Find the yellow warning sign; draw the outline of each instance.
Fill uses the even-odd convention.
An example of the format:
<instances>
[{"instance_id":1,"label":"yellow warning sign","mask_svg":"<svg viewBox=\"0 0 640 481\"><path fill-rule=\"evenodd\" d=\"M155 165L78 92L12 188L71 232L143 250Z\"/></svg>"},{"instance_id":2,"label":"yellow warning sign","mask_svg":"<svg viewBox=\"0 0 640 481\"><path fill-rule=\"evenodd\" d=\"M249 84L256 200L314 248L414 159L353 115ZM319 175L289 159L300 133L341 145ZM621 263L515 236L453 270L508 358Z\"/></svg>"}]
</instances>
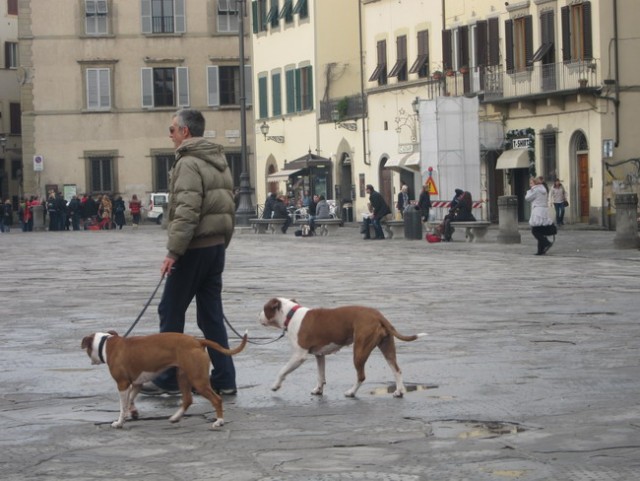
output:
<instances>
[{"instance_id":1,"label":"yellow warning sign","mask_svg":"<svg viewBox=\"0 0 640 481\"><path fill-rule=\"evenodd\" d=\"M435 182L431 176L430 174L426 182L428 192L430 196L434 195L438 195L438 191Z\"/></svg>"}]
</instances>

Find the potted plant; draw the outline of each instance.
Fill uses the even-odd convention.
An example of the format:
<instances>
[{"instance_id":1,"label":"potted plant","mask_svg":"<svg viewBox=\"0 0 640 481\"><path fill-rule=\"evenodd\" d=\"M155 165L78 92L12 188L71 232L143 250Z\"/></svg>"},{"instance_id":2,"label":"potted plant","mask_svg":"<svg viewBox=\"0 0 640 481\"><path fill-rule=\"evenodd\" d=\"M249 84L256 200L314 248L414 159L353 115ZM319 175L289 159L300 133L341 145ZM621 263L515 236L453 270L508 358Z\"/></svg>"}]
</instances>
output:
<instances>
[{"instance_id":1,"label":"potted plant","mask_svg":"<svg viewBox=\"0 0 640 481\"><path fill-rule=\"evenodd\" d=\"M347 97L345 97L339 101L336 105L336 109L338 112L338 120L341 120L345 118L347 114L348 110L348 106L349 100Z\"/></svg>"},{"instance_id":2,"label":"potted plant","mask_svg":"<svg viewBox=\"0 0 640 481\"><path fill-rule=\"evenodd\" d=\"M449 77L453 77L455 74L454 70L450 69L449 68L446 72L446 76Z\"/></svg>"},{"instance_id":3,"label":"potted plant","mask_svg":"<svg viewBox=\"0 0 640 481\"><path fill-rule=\"evenodd\" d=\"M579 82L579 87L582 88L586 88L587 86L588 80L585 78L581 78L577 81Z\"/></svg>"},{"instance_id":4,"label":"potted plant","mask_svg":"<svg viewBox=\"0 0 640 481\"><path fill-rule=\"evenodd\" d=\"M438 70L437 70L432 73L432 79L435 80L441 80L443 75L442 71Z\"/></svg>"},{"instance_id":5,"label":"potted plant","mask_svg":"<svg viewBox=\"0 0 640 481\"><path fill-rule=\"evenodd\" d=\"M459 72L464 75L469 73L469 67L466 65L464 65L459 68Z\"/></svg>"}]
</instances>

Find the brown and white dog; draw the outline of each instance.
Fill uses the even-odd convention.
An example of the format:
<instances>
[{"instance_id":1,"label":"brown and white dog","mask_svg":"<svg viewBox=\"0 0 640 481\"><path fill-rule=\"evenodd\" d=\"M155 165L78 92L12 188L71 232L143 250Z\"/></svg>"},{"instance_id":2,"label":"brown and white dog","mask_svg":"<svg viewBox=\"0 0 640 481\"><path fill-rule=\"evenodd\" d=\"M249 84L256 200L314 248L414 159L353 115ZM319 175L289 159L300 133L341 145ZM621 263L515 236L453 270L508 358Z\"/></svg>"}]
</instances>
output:
<instances>
[{"instance_id":1,"label":"brown and white dog","mask_svg":"<svg viewBox=\"0 0 640 481\"><path fill-rule=\"evenodd\" d=\"M93 364L106 363L113 378L116 382L120 396L120 414L118 420L112 423L112 427L121 429L128 414L133 419L138 419L138 412L134 403L143 383L151 380L161 372L170 367L178 367L177 377L182 397L181 407L168 419L172 422L179 421L193 401L191 390L192 385L197 392L210 401L216 412L216 419L212 425L212 429L224 425L222 402L220 396L214 392L210 384L209 375L210 359L204 348L209 347L227 355L233 355L242 351L247 343L247 336L246 332L240 344L234 349L227 349L214 342L179 333L161 333L147 336L121 337L113 330L107 333L98 332L83 338L81 346L88 354Z\"/></svg>"},{"instance_id":2,"label":"brown and white dog","mask_svg":"<svg viewBox=\"0 0 640 481\"><path fill-rule=\"evenodd\" d=\"M353 357L357 375L356 383L343 394L348 397L355 397L357 391L365 379L365 364L374 348L378 346L395 375L396 388L393 397L402 397L406 391L400 369L397 363L394 337L404 341L413 341L427 334L422 333L409 336L401 335L383 315L376 309L360 306L347 306L330 309L320 308L311 309L300 306L296 301L283 298L273 298L265 304L259 318L261 325L285 329L293 346L293 353L289 361L280 371L271 389L275 391L280 388L285 377L301 365L310 354L316 357L318 372L317 386L312 390L311 394L322 395L325 382L325 355L335 353L343 347L353 344Z\"/></svg>"}]
</instances>

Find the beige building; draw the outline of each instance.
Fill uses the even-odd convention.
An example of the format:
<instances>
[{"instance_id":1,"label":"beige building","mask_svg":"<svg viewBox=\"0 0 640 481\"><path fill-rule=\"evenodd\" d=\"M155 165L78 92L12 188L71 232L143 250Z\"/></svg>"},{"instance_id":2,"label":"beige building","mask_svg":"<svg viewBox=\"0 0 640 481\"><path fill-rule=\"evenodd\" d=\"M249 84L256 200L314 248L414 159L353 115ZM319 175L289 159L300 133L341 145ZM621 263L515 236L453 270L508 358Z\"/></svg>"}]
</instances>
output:
<instances>
[{"instance_id":1,"label":"beige building","mask_svg":"<svg viewBox=\"0 0 640 481\"><path fill-rule=\"evenodd\" d=\"M561 179L568 194L569 205L565 220L572 223L607 224L609 201L613 202L616 193L638 191L640 141L635 133L640 104L638 67L633 59L640 45L636 20L640 13L640 4L634 0L529 0L512 2L447 0L444 15L446 22L443 38L443 69L451 71L452 77L444 77L450 95L477 96L480 102L480 119L504 124L504 151L484 152L484 188L490 200L505 193L519 197L520 220L526 220L528 213L524 197L530 174L543 175L548 180Z\"/></svg>"},{"instance_id":2,"label":"beige building","mask_svg":"<svg viewBox=\"0 0 640 481\"><path fill-rule=\"evenodd\" d=\"M373 183L393 206L400 184L407 183L415 200L431 170L445 188L432 198L450 199L454 182L443 177L457 169L448 164L447 152L458 147L461 164L472 160L474 185L459 185L472 191L482 204L477 212L481 217L497 220L497 198L512 194L519 198L520 220L528 219L528 207L524 199L530 174L561 179L568 193L567 222L607 225L609 206L618 192L638 191L638 142L632 132L640 110L635 62L624 62L640 46L635 23L640 5L635 1L529 0L508 3L488 0L434 2L417 0L361 0L357 6L340 2L253 0L253 47L256 53L254 91L262 106L256 109L258 203L269 190L292 191L295 197L322 179L324 192L339 202L354 201L356 214L366 209L365 184ZM330 123L332 112L353 130L340 129ZM465 118L476 110L477 118L472 126ZM475 149L460 147L477 137ZM326 175L312 171L315 164L324 167ZM457 102L465 108L445 110ZM310 88L307 97L298 87ZM343 195L351 183L350 197ZM442 138L433 138L434 128ZM266 133L260 140L260 126Z\"/></svg>"},{"instance_id":3,"label":"beige building","mask_svg":"<svg viewBox=\"0 0 640 481\"><path fill-rule=\"evenodd\" d=\"M68 198L75 193L110 193L128 198L135 193L146 202L150 192L167 190L168 171L173 161L173 150L168 131L173 111L185 107L201 110L207 122L205 136L224 146L237 186L242 172L240 122L241 101L240 68L246 73L247 107L251 107L250 43L246 41L245 60L239 60L238 3L234 0L206 0L190 2L183 0L20 0L19 5L19 44L22 86L24 173L24 194L41 195L52 189L63 191ZM254 140L251 128L246 142L252 147ZM251 166L253 159L250 153L247 163Z\"/></svg>"},{"instance_id":4,"label":"beige building","mask_svg":"<svg viewBox=\"0 0 640 481\"><path fill-rule=\"evenodd\" d=\"M367 98L369 162L367 177L374 187L382 193L393 211L399 190L403 183L408 186L410 199L417 200L422 186L427 176L426 165L421 160L420 146L421 140L419 109L420 101L433 99L443 94L441 80L434 77L433 73L442 70L441 43L442 20L441 3L428 0L380 0L362 2L364 11L363 31L365 48L365 90Z\"/></svg>"},{"instance_id":5,"label":"beige building","mask_svg":"<svg viewBox=\"0 0 640 481\"><path fill-rule=\"evenodd\" d=\"M21 129L20 94L18 48L18 0L8 0L0 3L0 41L2 45L0 65L0 198L3 202L7 199L12 200L16 208L18 199L21 194L22 158Z\"/></svg>"}]
</instances>

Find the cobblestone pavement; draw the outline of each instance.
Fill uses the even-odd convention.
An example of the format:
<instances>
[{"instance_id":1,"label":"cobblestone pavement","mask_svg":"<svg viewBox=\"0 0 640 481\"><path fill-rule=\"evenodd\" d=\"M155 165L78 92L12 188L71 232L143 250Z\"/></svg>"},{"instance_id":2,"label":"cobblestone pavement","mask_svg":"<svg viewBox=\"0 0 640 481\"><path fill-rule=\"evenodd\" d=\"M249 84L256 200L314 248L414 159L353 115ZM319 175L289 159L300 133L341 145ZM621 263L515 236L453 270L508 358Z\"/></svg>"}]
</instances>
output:
<instances>
[{"instance_id":1,"label":"cobblestone pavement","mask_svg":"<svg viewBox=\"0 0 640 481\"><path fill-rule=\"evenodd\" d=\"M225 400L225 427L212 432L213 411L200 396L180 424L167 422L178 402L176 397L139 398L140 419L117 431L109 426L118 413L118 394L106 366L92 366L79 345L83 335L112 328L125 333L158 283L166 232L149 224L136 231L0 234L1 265L0 412L0 475L3 480L226 480L230 481L367 480L413 481L418 480L637 480L640 469L640 323L639 251L613 249L613 231L563 230L547 256L533 257L535 239L522 229L522 244L497 245L495 228L491 229L484 244L451 243L429 244L423 241L362 241L356 228L344 227L333 237L302 238L238 233L229 248L224 283L225 314L238 331L247 329L258 343L280 334L257 324L257 314L266 300L274 296L294 297L305 306L329 306L359 303L379 308L402 333L428 332L430 336L411 343L397 342L398 359L410 392L402 399L394 399L388 391L393 378L380 353L375 350L367 364L367 380L354 400L342 396L355 377L349 347L327 359L328 384L321 399L308 394L316 382L313 359L291 374L278 393L268 388L291 351L287 341L251 346L236 357L239 394ZM139 335L157 332L156 298L133 333ZM188 310L187 331L197 335L194 310Z\"/></svg>"}]
</instances>

